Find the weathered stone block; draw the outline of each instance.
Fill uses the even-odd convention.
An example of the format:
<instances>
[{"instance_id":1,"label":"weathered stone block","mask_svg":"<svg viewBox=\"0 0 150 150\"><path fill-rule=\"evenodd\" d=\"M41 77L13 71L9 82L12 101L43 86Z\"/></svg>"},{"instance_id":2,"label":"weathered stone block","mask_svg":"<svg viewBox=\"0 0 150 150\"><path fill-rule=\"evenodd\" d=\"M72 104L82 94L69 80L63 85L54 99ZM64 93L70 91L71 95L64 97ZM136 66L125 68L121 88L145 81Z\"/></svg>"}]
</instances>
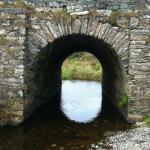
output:
<instances>
[{"instance_id":1,"label":"weathered stone block","mask_svg":"<svg viewBox=\"0 0 150 150\"><path fill-rule=\"evenodd\" d=\"M139 19L137 18L132 17L130 20L130 27L133 28L137 28L139 24Z\"/></svg>"}]
</instances>

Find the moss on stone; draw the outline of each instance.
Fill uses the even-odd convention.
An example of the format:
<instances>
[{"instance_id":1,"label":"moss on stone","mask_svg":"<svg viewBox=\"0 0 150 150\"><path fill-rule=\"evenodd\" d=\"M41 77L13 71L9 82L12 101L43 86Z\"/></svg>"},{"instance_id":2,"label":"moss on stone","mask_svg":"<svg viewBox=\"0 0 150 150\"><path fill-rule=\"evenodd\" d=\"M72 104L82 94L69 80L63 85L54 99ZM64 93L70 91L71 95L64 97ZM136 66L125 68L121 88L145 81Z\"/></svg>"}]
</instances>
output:
<instances>
[{"instance_id":1,"label":"moss on stone","mask_svg":"<svg viewBox=\"0 0 150 150\"><path fill-rule=\"evenodd\" d=\"M118 103L118 107L121 108L125 108L128 104L128 96L126 95L122 97L122 98Z\"/></svg>"},{"instance_id":2,"label":"moss on stone","mask_svg":"<svg viewBox=\"0 0 150 150\"><path fill-rule=\"evenodd\" d=\"M150 115L146 116L145 115L144 121L149 128L150 126Z\"/></svg>"}]
</instances>

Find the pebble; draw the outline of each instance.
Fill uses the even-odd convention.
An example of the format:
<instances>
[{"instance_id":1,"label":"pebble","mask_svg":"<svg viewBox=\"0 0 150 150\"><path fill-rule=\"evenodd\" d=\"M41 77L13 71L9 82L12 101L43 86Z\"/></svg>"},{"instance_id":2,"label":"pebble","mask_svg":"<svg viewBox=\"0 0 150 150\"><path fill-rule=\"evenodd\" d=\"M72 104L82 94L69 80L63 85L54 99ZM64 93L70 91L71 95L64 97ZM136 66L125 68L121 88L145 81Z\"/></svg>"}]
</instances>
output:
<instances>
[{"instance_id":1,"label":"pebble","mask_svg":"<svg viewBox=\"0 0 150 150\"><path fill-rule=\"evenodd\" d=\"M84 148L84 145L79 146L82 148Z\"/></svg>"},{"instance_id":2,"label":"pebble","mask_svg":"<svg viewBox=\"0 0 150 150\"><path fill-rule=\"evenodd\" d=\"M64 150L64 147L62 146L58 148L60 149L58 150Z\"/></svg>"},{"instance_id":3,"label":"pebble","mask_svg":"<svg viewBox=\"0 0 150 150\"><path fill-rule=\"evenodd\" d=\"M51 147L56 147L56 144L52 144Z\"/></svg>"}]
</instances>

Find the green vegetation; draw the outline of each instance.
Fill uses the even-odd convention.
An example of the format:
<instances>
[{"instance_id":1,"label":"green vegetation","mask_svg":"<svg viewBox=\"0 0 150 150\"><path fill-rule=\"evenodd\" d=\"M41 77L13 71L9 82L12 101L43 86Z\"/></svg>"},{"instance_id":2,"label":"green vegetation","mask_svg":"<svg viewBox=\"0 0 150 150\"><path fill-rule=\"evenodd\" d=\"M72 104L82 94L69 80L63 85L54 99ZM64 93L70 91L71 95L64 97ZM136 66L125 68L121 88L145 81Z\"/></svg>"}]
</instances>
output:
<instances>
[{"instance_id":1,"label":"green vegetation","mask_svg":"<svg viewBox=\"0 0 150 150\"><path fill-rule=\"evenodd\" d=\"M118 106L119 108L123 108L127 106L128 102L128 96L123 96L121 100L118 102Z\"/></svg>"},{"instance_id":2,"label":"green vegetation","mask_svg":"<svg viewBox=\"0 0 150 150\"><path fill-rule=\"evenodd\" d=\"M65 80L90 80L101 81L102 77L102 68L98 60L92 55L88 53L82 52L80 53L75 53L66 59L63 64L62 69L62 79Z\"/></svg>"},{"instance_id":3,"label":"green vegetation","mask_svg":"<svg viewBox=\"0 0 150 150\"><path fill-rule=\"evenodd\" d=\"M150 126L150 114L148 117L147 115L144 119L144 121L149 128Z\"/></svg>"}]
</instances>

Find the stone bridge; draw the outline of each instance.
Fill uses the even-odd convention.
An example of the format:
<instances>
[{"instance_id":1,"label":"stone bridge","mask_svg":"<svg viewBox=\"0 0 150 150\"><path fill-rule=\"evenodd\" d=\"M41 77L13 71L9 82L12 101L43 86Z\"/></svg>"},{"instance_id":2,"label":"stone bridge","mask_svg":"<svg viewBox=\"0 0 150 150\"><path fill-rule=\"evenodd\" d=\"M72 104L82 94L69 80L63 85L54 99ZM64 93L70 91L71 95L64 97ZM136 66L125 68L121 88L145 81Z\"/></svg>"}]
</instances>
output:
<instances>
[{"instance_id":1,"label":"stone bridge","mask_svg":"<svg viewBox=\"0 0 150 150\"><path fill-rule=\"evenodd\" d=\"M125 118L128 122L141 121L146 115L150 115L150 14L148 2L143 4L137 3L133 0L122 0L112 1L114 0L88 2L85 0L77 2L63 1L57 2L46 2L42 5L30 3L35 6L30 7L26 5L22 8L1 8L0 11L0 93L0 124L4 125L8 124L12 125L16 125L20 124L51 98L57 91L61 89L61 66L65 59L74 52L86 51L93 54L101 63L103 70L103 78L102 82L103 88L103 93L115 106Z\"/></svg>"}]
</instances>

